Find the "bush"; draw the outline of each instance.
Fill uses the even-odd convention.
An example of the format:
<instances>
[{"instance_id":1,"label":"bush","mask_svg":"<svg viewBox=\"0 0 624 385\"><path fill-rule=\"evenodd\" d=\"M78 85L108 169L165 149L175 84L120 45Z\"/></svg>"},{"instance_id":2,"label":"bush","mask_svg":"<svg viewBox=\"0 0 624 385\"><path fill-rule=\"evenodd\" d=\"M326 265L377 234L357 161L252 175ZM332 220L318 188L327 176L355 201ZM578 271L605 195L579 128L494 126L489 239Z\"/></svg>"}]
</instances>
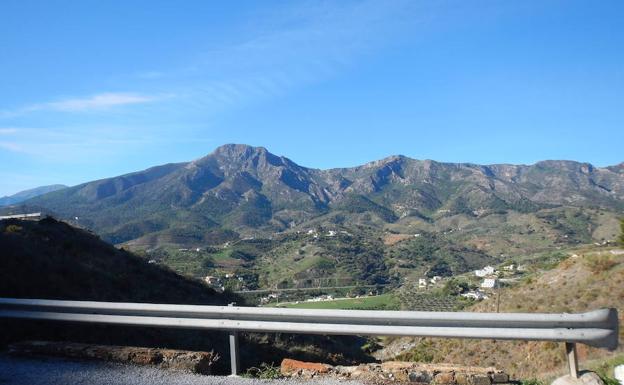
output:
<instances>
[{"instance_id":1,"label":"bush","mask_svg":"<svg viewBox=\"0 0 624 385\"><path fill-rule=\"evenodd\" d=\"M585 265L589 268L592 273L599 273L607 271L614 267L618 263L610 256L597 255L595 256L590 256L585 258L584 261Z\"/></svg>"},{"instance_id":2,"label":"bush","mask_svg":"<svg viewBox=\"0 0 624 385\"><path fill-rule=\"evenodd\" d=\"M531 378L533 379L528 379L522 380L520 381L520 385L546 385L542 381L535 378Z\"/></svg>"},{"instance_id":3,"label":"bush","mask_svg":"<svg viewBox=\"0 0 624 385\"><path fill-rule=\"evenodd\" d=\"M605 385L621 385L619 381L617 379L607 376L601 376L601 378L603 381Z\"/></svg>"},{"instance_id":4,"label":"bush","mask_svg":"<svg viewBox=\"0 0 624 385\"><path fill-rule=\"evenodd\" d=\"M202 267L205 269L209 269L215 267L215 263L214 259L210 257L207 257L202 260Z\"/></svg>"},{"instance_id":5,"label":"bush","mask_svg":"<svg viewBox=\"0 0 624 385\"><path fill-rule=\"evenodd\" d=\"M442 292L446 295L458 295L462 293L466 292L470 290L470 286L467 282L453 278L448 280L445 285Z\"/></svg>"},{"instance_id":6,"label":"bush","mask_svg":"<svg viewBox=\"0 0 624 385\"><path fill-rule=\"evenodd\" d=\"M280 367L276 366L272 364L261 363L260 367L252 367L246 370L244 377L252 378L267 379L278 379L283 377L281 374Z\"/></svg>"},{"instance_id":7,"label":"bush","mask_svg":"<svg viewBox=\"0 0 624 385\"><path fill-rule=\"evenodd\" d=\"M8 233L17 233L22 231L22 227L18 225L11 224L7 226L6 225L5 232Z\"/></svg>"},{"instance_id":8,"label":"bush","mask_svg":"<svg viewBox=\"0 0 624 385\"><path fill-rule=\"evenodd\" d=\"M431 363L434 358L432 351L432 344L429 340L425 340L420 342L417 346L408 352L400 355L397 359L408 361L423 363Z\"/></svg>"}]
</instances>

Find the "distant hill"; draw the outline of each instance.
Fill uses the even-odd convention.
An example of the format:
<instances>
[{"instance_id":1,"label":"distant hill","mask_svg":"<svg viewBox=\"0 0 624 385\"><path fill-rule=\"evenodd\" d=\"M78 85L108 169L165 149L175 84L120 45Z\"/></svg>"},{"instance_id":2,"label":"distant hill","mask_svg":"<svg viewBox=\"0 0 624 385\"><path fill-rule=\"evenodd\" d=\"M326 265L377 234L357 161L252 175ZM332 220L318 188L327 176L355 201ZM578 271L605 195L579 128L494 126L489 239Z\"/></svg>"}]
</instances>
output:
<instances>
[{"instance_id":1,"label":"distant hill","mask_svg":"<svg viewBox=\"0 0 624 385\"><path fill-rule=\"evenodd\" d=\"M43 186L31 189L25 190L9 196L0 197L0 206L6 206L19 203L34 197L45 194L49 192L55 191L68 187L61 184L54 184L56 185Z\"/></svg>"}]
</instances>

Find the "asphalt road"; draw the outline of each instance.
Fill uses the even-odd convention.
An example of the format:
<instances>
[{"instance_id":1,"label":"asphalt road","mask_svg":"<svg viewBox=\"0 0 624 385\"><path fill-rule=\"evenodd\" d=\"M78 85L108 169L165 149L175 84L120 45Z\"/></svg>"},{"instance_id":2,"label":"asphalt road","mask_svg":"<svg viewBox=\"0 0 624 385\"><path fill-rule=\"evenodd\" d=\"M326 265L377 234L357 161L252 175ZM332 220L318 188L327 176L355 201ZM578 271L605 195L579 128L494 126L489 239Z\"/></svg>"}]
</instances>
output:
<instances>
[{"instance_id":1,"label":"asphalt road","mask_svg":"<svg viewBox=\"0 0 624 385\"><path fill-rule=\"evenodd\" d=\"M180 372L162 370L154 368L92 361L73 361L55 358L17 358L5 355L0 355L0 385L130 385L208 385L308 385L334 385L345 384L345 382L332 379L297 380L293 379L275 380L264 380L215 376L206 376ZM361 385L363 384L349 380L348 385Z\"/></svg>"}]
</instances>

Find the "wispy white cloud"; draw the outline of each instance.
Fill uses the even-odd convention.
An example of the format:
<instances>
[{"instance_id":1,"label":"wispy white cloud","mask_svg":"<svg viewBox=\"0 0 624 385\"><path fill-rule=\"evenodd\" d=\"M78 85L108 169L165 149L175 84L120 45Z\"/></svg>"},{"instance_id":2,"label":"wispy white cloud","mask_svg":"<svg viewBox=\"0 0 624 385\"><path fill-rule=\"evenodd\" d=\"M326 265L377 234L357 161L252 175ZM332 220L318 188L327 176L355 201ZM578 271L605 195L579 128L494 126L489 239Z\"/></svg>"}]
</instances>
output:
<instances>
[{"instance_id":1,"label":"wispy white cloud","mask_svg":"<svg viewBox=\"0 0 624 385\"><path fill-rule=\"evenodd\" d=\"M213 42L202 47L200 39L194 56L186 58L187 65L177 68L150 68L127 75L126 80L138 82L135 86L151 82L164 90L174 90L179 102L171 109L183 108L186 113L214 113L226 108L243 106L252 101L264 100L283 95L291 90L331 78L374 49L397 39L408 25L418 24L431 13L421 2L402 0L365 0L354 2L305 2L274 8L263 8L251 17L252 23L238 25L227 41ZM0 118L11 118L38 112L84 113L125 106L136 106L170 98L171 94L150 94L131 92L105 92L82 97L74 97L23 106L8 110L0 110ZM152 111L146 111L147 118L153 117Z\"/></svg>"},{"instance_id":2,"label":"wispy white cloud","mask_svg":"<svg viewBox=\"0 0 624 385\"><path fill-rule=\"evenodd\" d=\"M17 128L9 127L7 128L0 128L0 135L9 135L14 134L18 132L18 130Z\"/></svg>"},{"instance_id":3,"label":"wispy white cloud","mask_svg":"<svg viewBox=\"0 0 624 385\"><path fill-rule=\"evenodd\" d=\"M17 143L4 141L0 141L0 149L1 149L12 152L24 152L24 148L20 145Z\"/></svg>"},{"instance_id":4,"label":"wispy white cloud","mask_svg":"<svg viewBox=\"0 0 624 385\"><path fill-rule=\"evenodd\" d=\"M251 23L235 27L236 32L228 40L197 47L195 55L182 61L188 65L178 68L147 68L143 71L128 73L122 82L135 90L151 90L143 92L109 92L63 98L52 98L48 101L0 111L0 118L18 118L7 120L12 127L0 128L0 133L7 136L1 148L7 151L25 152L35 157L56 160L86 156L98 151L123 152L131 148L149 147L162 138L187 138L185 144L205 134L211 118L226 110L240 108L252 103L282 97L293 90L330 79L356 65L364 57L385 44L393 44L409 25L419 22L429 12L412 1L365 0L354 2L309 2L258 11ZM60 129L12 128L14 124L27 126L54 124L62 126L69 121L73 127ZM115 108L115 114L86 115L91 112L107 111ZM155 126L167 127L158 132ZM73 114L67 121L65 114Z\"/></svg>"},{"instance_id":5,"label":"wispy white cloud","mask_svg":"<svg viewBox=\"0 0 624 385\"><path fill-rule=\"evenodd\" d=\"M226 42L216 43L199 50L186 67L154 70L148 70L135 75L143 80L153 78L160 85L168 83L179 89L181 107L192 113L199 110L204 115L230 108L244 106L251 102L261 101L285 95L292 90L324 81L338 75L357 63L360 59L385 44L395 44L406 29L422 22L433 12L420 2L407 1L365 0L354 2L321 2L299 3L263 11L253 16L254 23L239 26L236 35Z\"/></svg>"},{"instance_id":6,"label":"wispy white cloud","mask_svg":"<svg viewBox=\"0 0 624 385\"><path fill-rule=\"evenodd\" d=\"M138 78L147 79L158 79L163 77L167 75L164 72L151 70L149 71L143 71L136 74Z\"/></svg>"},{"instance_id":7,"label":"wispy white cloud","mask_svg":"<svg viewBox=\"0 0 624 385\"><path fill-rule=\"evenodd\" d=\"M119 93L110 92L96 94L81 98L67 98L49 102L32 104L11 110L0 110L0 118L14 117L24 115L31 112L42 111L71 112L86 112L102 110L114 107L154 102L172 96L170 95L149 95L137 93L127 93L123 92Z\"/></svg>"},{"instance_id":8,"label":"wispy white cloud","mask_svg":"<svg viewBox=\"0 0 624 385\"><path fill-rule=\"evenodd\" d=\"M186 135L182 136L152 127L101 125L81 125L61 127L18 127L10 129L13 134L0 137L0 155L4 152L24 155L40 161L59 163L83 162L92 160L97 162L98 157L105 156L112 157L116 154L136 150L142 148L151 148L175 144L195 144L208 141L205 137L191 136Z\"/></svg>"},{"instance_id":9,"label":"wispy white cloud","mask_svg":"<svg viewBox=\"0 0 624 385\"><path fill-rule=\"evenodd\" d=\"M106 108L123 105L135 104L151 102L158 99L158 97L131 93L103 93L84 98L69 99L43 104L42 107L60 111L66 111L70 112L75 111L82 111Z\"/></svg>"}]
</instances>

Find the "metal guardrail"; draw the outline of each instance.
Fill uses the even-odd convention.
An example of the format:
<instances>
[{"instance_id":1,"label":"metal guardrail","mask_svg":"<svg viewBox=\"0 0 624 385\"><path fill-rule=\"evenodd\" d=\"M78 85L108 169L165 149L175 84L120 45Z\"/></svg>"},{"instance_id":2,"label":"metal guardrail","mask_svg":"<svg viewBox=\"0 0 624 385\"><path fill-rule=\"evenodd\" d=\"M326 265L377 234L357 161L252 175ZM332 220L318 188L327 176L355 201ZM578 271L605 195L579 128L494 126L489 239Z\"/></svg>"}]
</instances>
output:
<instances>
[{"instance_id":1,"label":"metal guardrail","mask_svg":"<svg viewBox=\"0 0 624 385\"><path fill-rule=\"evenodd\" d=\"M211 306L52 300L0 298L0 318L10 318L163 327L228 330L230 334L230 350L232 374L236 375L240 368L238 350L238 332L277 332L301 334L406 336L511 340L557 341L566 343L570 373L574 377L578 376L578 368L575 344L580 343L595 347L613 350L618 346L618 317L616 309L603 309L577 314L436 312L287 309L226 306Z\"/></svg>"}]
</instances>

